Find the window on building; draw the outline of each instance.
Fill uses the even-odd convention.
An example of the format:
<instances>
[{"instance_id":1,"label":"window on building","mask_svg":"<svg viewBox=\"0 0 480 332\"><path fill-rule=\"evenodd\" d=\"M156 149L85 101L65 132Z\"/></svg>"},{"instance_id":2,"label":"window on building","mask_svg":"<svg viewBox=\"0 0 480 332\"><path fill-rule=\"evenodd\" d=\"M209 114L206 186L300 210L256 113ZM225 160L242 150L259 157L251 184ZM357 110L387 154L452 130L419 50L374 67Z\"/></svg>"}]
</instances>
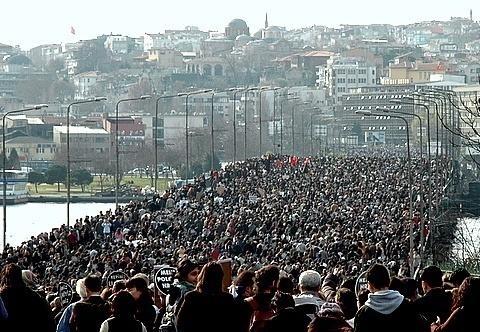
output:
<instances>
[{"instance_id":1,"label":"window on building","mask_svg":"<svg viewBox=\"0 0 480 332\"><path fill-rule=\"evenodd\" d=\"M356 74L356 70L354 69L348 69L347 73L350 75L355 75Z\"/></svg>"},{"instance_id":2,"label":"window on building","mask_svg":"<svg viewBox=\"0 0 480 332\"><path fill-rule=\"evenodd\" d=\"M346 74L345 73L345 69L337 69L337 74L342 75Z\"/></svg>"}]
</instances>

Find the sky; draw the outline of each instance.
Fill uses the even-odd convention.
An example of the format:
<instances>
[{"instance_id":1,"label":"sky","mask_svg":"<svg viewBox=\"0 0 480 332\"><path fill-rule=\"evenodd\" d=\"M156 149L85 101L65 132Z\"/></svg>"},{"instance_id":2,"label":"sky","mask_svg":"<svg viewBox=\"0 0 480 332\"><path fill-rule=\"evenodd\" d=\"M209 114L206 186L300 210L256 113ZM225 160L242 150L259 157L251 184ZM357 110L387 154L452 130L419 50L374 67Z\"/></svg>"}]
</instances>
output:
<instances>
[{"instance_id":1,"label":"sky","mask_svg":"<svg viewBox=\"0 0 480 332\"><path fill-rule=\"evenodd\" d=\"M241 18L245 20L253 33L263 27L266 13L268 13L269 24L283 26L289 29L318 25L337 26L341 24L362 24L385 23L397 25L429 20L447 20L453 16L468 17L472 8L474 20L480 20L480 2L469 0L444 1L432 0L407 0L391 2L384 0L345 0L341 1L307 0L286 1L278 0L187 0L142 0L138 1L116 0L0 0L0 43L19 46L25 50L41 44L68 42L92 38L104 34L125 34L133 37L148 33L162 32L166 29L182 29L188 25L198 26L201 30L223 31L225 26L234 18ZM76 35L70 34L71 27L75 28Z\"/></svg>"}]
</instances>

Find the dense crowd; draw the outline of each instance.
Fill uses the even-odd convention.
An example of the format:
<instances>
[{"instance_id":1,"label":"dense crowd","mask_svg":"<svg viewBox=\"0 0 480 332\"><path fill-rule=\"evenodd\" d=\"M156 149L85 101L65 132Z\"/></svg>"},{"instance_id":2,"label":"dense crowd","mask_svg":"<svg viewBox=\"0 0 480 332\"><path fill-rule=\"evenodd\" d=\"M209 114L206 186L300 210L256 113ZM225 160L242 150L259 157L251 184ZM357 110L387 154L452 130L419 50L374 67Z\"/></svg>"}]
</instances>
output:
<instances>
[{"instance_id":1,"label":"dense crowd","mask_svg":"<svg viewBox=\"0 0 480 332\"><path fill-rule=\"evenodd\" d=\"M269 156L232 165L207 177L200 175L195 184L169 190L150 199L130 203L116 210L77 220L70 229L64 226L32 238L18 247L7 247L1 257L2 273L0 277L0 324L13 331L53 331L57 325L57 331L231 331L322 331L326 330L347 331L354 326L357 331L395 330L408 323L415 331L434 323L439 316L442 323L448 318L452 304L458 302L443 290L441 271L426 269L422 275L426 297L431 289L442 289L446 299L440 315L427 315L414 306L417 286L415 280L399 278L411 275L409 263L408 176L405 159L399 155L382 153L377 155L360 155L345 157L304 158ZM166 298L152 299L152 285L154 267L165 264L178 267L175 284ZM65 308L57 295L60 281L76 286L78 296ZM214 261L230 257L233 282L228 295L224 290L224 268ZM366 298L365 291L355 294L355 278L369 267L366 277L371 294ZM25 303L33 302L41 324L21 318ZM118 270L124 271L130 279L106 288L107 275ZM460 297L478 293L478 280L467 278L466 289L455 292ZM413 192L418 192L420 183L427 184L423 172L415 172ZM415 224L414 237L417 249L421 230L419 224ZM368 326L377 320L388 325ZM472 314L468 311L460 314L462 320ZM393 321L385 319L393 315ZM416 259L415 267L421 263Z\"/></svg>"}]
</instances>

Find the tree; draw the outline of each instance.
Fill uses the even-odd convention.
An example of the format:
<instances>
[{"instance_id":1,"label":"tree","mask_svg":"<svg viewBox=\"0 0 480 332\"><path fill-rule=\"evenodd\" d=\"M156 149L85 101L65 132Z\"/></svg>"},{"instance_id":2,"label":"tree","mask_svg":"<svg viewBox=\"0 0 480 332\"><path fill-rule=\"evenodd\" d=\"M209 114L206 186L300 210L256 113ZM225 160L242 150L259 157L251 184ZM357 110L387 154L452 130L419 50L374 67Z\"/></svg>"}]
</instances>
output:
<instances>
[{"instance_id":1,"label":"tree","mask_svg":"<svg viewBox=\"0 0 480 332\"><path fill-rule=\"evenodd\" d=\"M42 173L31 171L33 172L28 173L28 181L29 183L33 183L35 186L35 190L37 194L38 192L38 184L44 183L46 179L45 180L45 175Z\"/></svg>"},{"instance_id":2,"label":"tree","mask_svg":"<svg viewBox=\"0 0 480 332\"><path fill-rule=\"evenodd\" d=\"M48 79L39 79L23 80L19 82L16 88L16 96L25 103L44 103L48 101L48 90L52 83L52 79Z\"/></svg>"},{"instance_id":3,"label":"tree","mask_svg":"<svg viewBox=\"0 0 480 332\"><path fill-rule=\"evenodd\" d=\"M115 165L113 161L106 155L102 153L100 153L95 156L93 166L93 171L98 177L100 184L100 189L103 193L104 189L104 185L106 180L108 176L114 177L115 173Z\"/></svg>"},{"instance_id":4,"label":"tree","mask_svg":"<svg viewBox=\"0 0 480 332\"><path fill-rule=\"evenodd\" d=\"M63 102L67 100L73 99L74 94L75 92L75 88L73 84L65 80L57 80L51 83L48 91L48 95L50 100L55 100L57 99Z\"/></svg>"},{"instance_id":5,"label":"tree","mask_svg":"<svg viewBox=\"0 0 480 332\"><path fill-rule=\"evenodd\" d=\"M12 149L8 158L7 163L7 168L10 169L20 169L20 162L18 154L15 148L12 148Z\"/></svg>"},{"instance_id":6,"label":"tree","mask_svg":"<svg viewBox=\"0 0 480 332\"><path fill-rule=\"evenodd\" d=\"M91 173L88 170L84 169L78 169L80 170L75 170L72 172L71 179L74 184L82 186L81 187L83 193L85 189L85 186L91 184L93 181L93 177Z\"/></svg>"},{"instance_id":7,"label":"tree","mask_svg":"<svg viewBox=\"0 0 480 332\"><path fill-rule=\"evenodd\" d=\"M45 176L45 182L49 184L53 184L56 183L57 185L57 191L60 192L60 183L61 183L65 182L67 174L67 170L65 166L57 165L53 165L46 171Z\"/></svg>"}]
</instances>

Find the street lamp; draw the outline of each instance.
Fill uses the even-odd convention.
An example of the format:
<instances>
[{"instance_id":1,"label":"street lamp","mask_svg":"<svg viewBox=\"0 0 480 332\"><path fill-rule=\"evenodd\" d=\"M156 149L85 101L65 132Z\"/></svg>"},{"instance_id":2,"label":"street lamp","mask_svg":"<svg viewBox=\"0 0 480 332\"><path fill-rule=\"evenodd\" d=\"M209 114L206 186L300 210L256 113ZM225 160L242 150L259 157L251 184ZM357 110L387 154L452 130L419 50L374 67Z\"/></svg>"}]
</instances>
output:
<instances>
[{"instance_id":1,"label":"street lamp","mask_svg":"<svg viewBox=\"0 0 480 332\"><path fill-rule=\"evenodd\" d=\"M158 172L158 117L159 103L161 100L178 97L178 95L167 95L163 96L160 96L156 98L155 109L155 123L154 144L154 152L155 162L154 160L155 166L155 179L154 188L155 192L157 192Z\"/></svg>"},{"instance_id":2,"label":"street lamp","mask_svg":"<svg viewBox=\"0 0 480 332\"><path fill-rule=\"evenodd\" d=\"M248 93L251 91L255 91L259 89L259 87L251 87L253 88L249 88L244 91L245 94L244 99L244 145L244 161L248 160L247 159L247 113L248 97Z\"/></svg>"},{"instance_id":3,"label":"street lamp","mask_svg":"<svg viewBox=\"0 0 480 332\"><path fill-rule=\"evenodd\" d=\"M425 108L427 117L427 148L428 154L427 158L428 162L427 164L428 184L428 201L427 218L429 222L430 226L433 221L432 217L432 183L431 160L431 156L430 133L430 110L428 105L423 103L411 101L406 101L403 99L395 99L390 101L391 103L409 105L413 105L413 106L417 105ZM430 232L430 236L432 237L433 232Z\"/></svg>"},{"instance_id":4,"label":"street lamp","mask_svg":"<svg viewBox=\"0 0 480 332\"><path fill-rule=\"evenodd\" d=\"M409 252L409 256L410 276L413 276L414 272L413 270L414 268L413 263L414 265L414 252L413 229L413 225L412 221L413 213L413 208L412 193L413 183L411 163L410 143L410 139L409 124L406 118L402 116L389 114L389 117L394 118L400 119L404 122L406 126L407 148L408 177L409 193L409 245L410 249ZM355 113L360 115L369 116L384 116L381 114L372 113L369 111L356 111Z\"/></svg>"},{"instance_id":5,"label":"street lamp","mask_svg":"<svg viewBox=\"0 0 480 332\"><path fill-rule=\"evenodd\" d=\"M280 89L267 86L265 86L259 88L259 157L262 157L262 111L262 92L270 90Z\"/></svg>"},{"instance_id":6,"label":"street lamp","mask_svg":"<svg viewBox=\"0 0 480 332\"><path fill-rule=\"evenodd\" d=\"M298 106L304 105L310 103L308 102L303 102L301 103L300 103L293 105L292 110L292 122L291 120L292 126L292 131L291 129L292 137L292 156L296 155L295 154L295 116L295 107Z\"/></svg>"},{"instance_id":7,"label":"street lamp","mask_svg":"<svg viewBox=\"0 0 480 332\"><path fill-rule=\"evenodd\" d=\"M395 109L377 107L376 110L391 114L391 113L400 114L406 116L413 116L419 120L420 130L420 164L421 166L420 173L422 177L420 180L419 188L420 192L420 213L421 217L420 224L421 231L420 232L420 246L422 253L422 259L423 261L424 236L424 230L425 224L423 210L424 191L423 186L423 131L422 118L418 114L412 113L403 112Z\"/></svg>"},{"instance_id":8,"label":"street lamp","mask_svg":"<svg viewBox=\"0 0 480 332\"><path fill-rule=\"evenodd\" d=\"M71 190L71 171L70 148L70 111L72 106L75 105L104 101L108 98L104 97L94 97L94 98L83 100L76 101L69 104L67 108L67 115L66 121L67 131L66 136L67 136L66 140L67 156L67 227L69 230L70 222L70 212Z\"/></svg>"},{"instance_id":9,"label":"street lamp","mask_svg":"<svg viewBox=\"0 0 480 332\"><path fill-rule=\"evenodd\" d=\"M313 157L313 118L316 117L323 115L323 112L319 112L315 113L312 112L310 115L310 152Z\"/></svg>"},{"instance_id":10,"label":"street lamp","mask_svg":"<svg viewBox=\"0 0 480 332\"><path fill-rule=\"evenodd\" d=\"M38 110L49 107L45 104L40 104L32 107L16 110L7 111L2 118L2 139L3 161L2 159L3 165L2 173L3 187L3 251L6 247L6 229L7 225L6 196L7 185L6 172L6 128L5 121L7 116L11 114L26 112L34 110Z\"/></svg>"},{"instance_id":11,"label":"street lamp","mask_svg":"<svg viewBox=\"0 0 480 332\"><path fill-rule=\"evenodd\" d=\"M236 124L236 106L237 94L242 92L246 89L242 88L231 88L227 91L233 92L233 142L233 164L237 163L236 162L237 143Z\"/></svg>"},{"instance_id":12,"label":"street lamp","mask_svg":"<svg viewBox=\"0 0 480 332\"><path fill-rule=\"evenodd\" d=\"M180 96L185 96L185 138L186 142L185 146L186 162L186 167L185 177L186 183L188 183L189 173L189 144L188 123L188 100L191 95L194 95L206 93L213 91L213 89L206 89L197 91L185 93L180 93L176 96L182 97Z\"/></svg>"},{"instance_id":13,"label":"street lamp","mask_svg":"<svg viewBox=\"0 0 480 332\"><path fill-rule=\"evenodd\" d=\"M119 119L119 107L120 103L131 101L144 100L150 99L152 97L149 95L144 95L134 98L129 98L121 99L116 103L115 110L115 147L116 165L116 169L115 202L115 207L117 211L119 203L118 199L120 179L119 172L119 123L118 125Z\"/></svg>"},{"instance_id":14,"label":"street lamp","mask_svg":"<svg viewBox=\"0 0 480 332\"><path fill-rule=\"evenodd\" d=\"M301 98L297 97L287 98L283 100L280 104L280 110L281 114L280 115L280 154L283 155L283 105L284 103L293 100L297 100ZM290 95L289 93L288 95Z\"/></svg>"}]
</instances>

